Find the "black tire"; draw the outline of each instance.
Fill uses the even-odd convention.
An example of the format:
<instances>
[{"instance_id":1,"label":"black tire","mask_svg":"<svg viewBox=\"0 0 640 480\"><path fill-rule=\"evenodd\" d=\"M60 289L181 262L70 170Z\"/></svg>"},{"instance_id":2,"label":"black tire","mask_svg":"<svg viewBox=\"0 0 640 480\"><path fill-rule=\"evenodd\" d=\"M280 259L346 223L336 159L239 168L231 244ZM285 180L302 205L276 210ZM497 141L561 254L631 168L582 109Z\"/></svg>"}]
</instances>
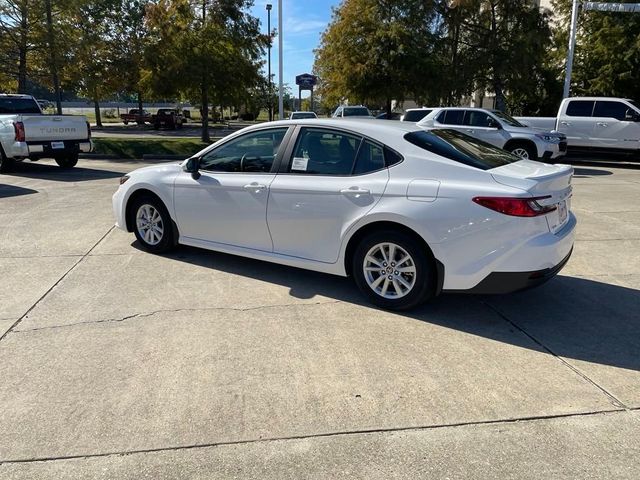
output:
<instances>
[{"instance_id":1,"label":"black tire","mask_svg":"<svg viewBox=\"0 0 640 480\"><path fill-rule=\"evenodd\" d=\"M70 154L62 157L56 157L55 160L58 165L63 169L68 169L72 168L77 165L78 159L78 153Z\"/></svg>"},{"instance_id":2,"label":"black tire","mask_svg":"<svg viewBox=\"0 0 640 480\"><path fill-rule=\"evenodd\" d=\"M153 129L154 128L156 130L160 129L160 123L156 123L158 122L154 123Z\"/></svg>"},{"instance_id":3,"label":"black tire","mask_svg":"<svg viewBox=\"0 0 640 480\"><path fill-rule=\"evenodd\" d=\"M353 256L351 270L355 283L369 301L385 309L394 310L407 310L415 307L427 301L434 295L436 274L435 263L429 251L424 248L426 247L411 236L404 233L390 230L384 230L367 235L356 248ZM413 266L415 271L413 279L412 274L402 274L405 281L409 283L413 280L411 288L402 296L398 298L385 298L375 291L369 284L365 274L365 259L370 251L381 244L391 243L404 250L411 258L411 263L404 263L405 266ZM380 277L385 277L389 272L389 279L395 275L396 279L399 272L393 271L393 267L400 268L392 263L383 267L386 268L391 266L392 270L381 276L378 271L370 273L377 276L373 283Z\"/></svg>"},{"instance_id":4,"label":"black tire","mask_svg":"<svg viewBox=\"0 0 640 480\"><path fill-rule=\"evenodd\" d=\"M157 197L150 195L144 195L134 199L130 207L130 224L138 241L146 251L157 254L166 252L174 248L178 244L173 222L164 204ZM138 216L139 210L146 206L150 206L158 212L160 216L160 222L156 223L161 227L162 231L160 238L156 243L156 237L147 237L147 239L141 232L141 228L138 228ZM152 235L157 235L157 233L152 233ZM148 238L153 240L148 242Z\"/></svg>"},{"instance_id":5,"label":"black tire","mask_svg":"<svg viewBox=\"0 0 640 480\"><path fill-rule=\"evenodd\" d=\"M15 160L7 158L1 148L0 149L0 173L6 173L10 172L13 168L15 164Z\"/></svg>"},{"instance_id":6,"label":"black tire","mask_svg":"<svg viewBox=\"0 0 640 480\"><path fill-rule=\"evenodd\" d=\"M128 125L128 120L125 120L123 121L124 125Z\"/></svg>"},{"instance_id":7,"label":"black tire","mask_svg":"<svg viewBox=\"0 0 640 480\"><path fill-rule=\"evenodd\" d=\"M509 146L508 151L513 154L520 157L520 158L532 160L538 160L537 152L534 146L528 143L524 142L514 142ZM515 152L519 152L524 150L527 154L528 158L525 157Z\"/></svg>"}]
</instances>

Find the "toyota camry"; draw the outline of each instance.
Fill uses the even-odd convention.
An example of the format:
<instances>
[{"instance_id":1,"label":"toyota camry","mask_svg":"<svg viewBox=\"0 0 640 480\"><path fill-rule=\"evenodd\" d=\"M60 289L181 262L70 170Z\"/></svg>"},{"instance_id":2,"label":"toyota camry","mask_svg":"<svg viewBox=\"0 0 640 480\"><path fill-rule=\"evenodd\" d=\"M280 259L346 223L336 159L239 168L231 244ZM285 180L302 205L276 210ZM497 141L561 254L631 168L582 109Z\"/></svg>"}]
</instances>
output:
<instances>
[{"instance_id":1,"label":"toyota camry","mask_svg":"<svg viewBox=\"0 0 640 480\"><path fill-rule=\"evenodd\" d=\"M181 163L143 167L122 177L113 201L117 227L133 233L142 247L152 253L163 253L179 244L188 245L321 272L351 277L368 300L384 308L399 310L412 308L444 291L479 293L505 293L535 286L553 277L566 264L572 251L576 220L570 208L572 167L523 160L493 146L450 129L424 130L410 123L341 119L298 120L262 123L243 129L217 142Z\"/></svg>"}]
</instances>

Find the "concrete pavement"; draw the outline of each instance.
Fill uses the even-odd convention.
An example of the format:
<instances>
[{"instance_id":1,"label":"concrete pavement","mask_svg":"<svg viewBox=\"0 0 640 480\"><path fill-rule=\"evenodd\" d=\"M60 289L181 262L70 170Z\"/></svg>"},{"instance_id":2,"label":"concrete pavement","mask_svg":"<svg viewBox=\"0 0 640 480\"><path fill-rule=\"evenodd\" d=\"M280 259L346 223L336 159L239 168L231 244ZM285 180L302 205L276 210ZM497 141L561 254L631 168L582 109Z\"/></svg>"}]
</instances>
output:
<instances>
[{"instance_id":1,"label":"concrete pavement","mask_svg":"<svg viewBox=\"0 0 640 480\"><path fill-rule=\"evenodd\" d=\"M137 249L133 235L113 229L110 199L120 175L143 164L82 159L77 170L62 171L49 162L21 165L14 174L0 176L0 278L4 279L0 312L0 478L368 478L638 478L640 446L640 290L640 169L577 167L573 204L580 223L574 256L558 278L540 288L515 295L495 297L448 295L409 314L388 313L367 306L349 280L185 247L165 256L152 256Z\"/></svg>"}]
</instances>

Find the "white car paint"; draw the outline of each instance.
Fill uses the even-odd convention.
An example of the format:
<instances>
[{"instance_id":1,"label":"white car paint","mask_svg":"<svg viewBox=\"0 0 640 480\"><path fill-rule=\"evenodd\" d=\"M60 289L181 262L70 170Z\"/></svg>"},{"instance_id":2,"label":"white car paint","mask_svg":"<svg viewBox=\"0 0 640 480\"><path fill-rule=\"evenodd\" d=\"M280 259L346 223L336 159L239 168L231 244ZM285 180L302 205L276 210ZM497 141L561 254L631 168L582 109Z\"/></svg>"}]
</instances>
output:
<instances>
[{"instance_id":1,"label":"white car paint","mask_svg":"<svg viewBox=\"0 0 640 480\"><path fill-rule=\"evenodd\" d=\"M186 170L190 161L133 170L112 198L117 227L131 231L133 226L127 223L127 205L133 194L143 189L152 192L162 200L179 231L179 243L342 276L349 274L345 263L349 242L362 227L389 221L411 230L427 243L437 261L444 266L442 289L459 291L473 289L494 272L531 272L554 268L566 259L572 250L576 220L570 209L572 167L564 165L549 165L531 161L519 161L485 171L425 150L404 139L405 134L423 131L412 123L341 119L320 119L273 122L249 127L219 141L194 156L199 157L251 132L276 128L291 127L277 155L286 161L291 155L297 129L318 127L358 135L384 145L402 155L402 161L391 166L360 175L305 175L292 172L203 172L198 179ZM479 196L529 198L549 195L540 204L566 205L567 217L560 219L558 210L531 218L508 216L475 203L472 199Z\"/></svg>"}]
</instances>

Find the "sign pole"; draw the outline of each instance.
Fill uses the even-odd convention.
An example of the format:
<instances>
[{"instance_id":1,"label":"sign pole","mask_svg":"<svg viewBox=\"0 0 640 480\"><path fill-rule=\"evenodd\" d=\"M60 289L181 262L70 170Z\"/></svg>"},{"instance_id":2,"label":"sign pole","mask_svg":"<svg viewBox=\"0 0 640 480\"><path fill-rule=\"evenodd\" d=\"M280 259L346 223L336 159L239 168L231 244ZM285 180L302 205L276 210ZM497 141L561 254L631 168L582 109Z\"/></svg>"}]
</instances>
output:
<instances>
[{"instance_id":1,"label":"sign pole","mask_svg":"<svg viewBox=\"0 0 640 480\"><path fill-rule=\"evenodd\" d=\"M579 4L578 0L573 0L572 14L570 28L570 32L569 45L566 64L566 71L563 94L563 98L569 98L571 79L573 62L575 50L577 23L578 12Z\"/></svg>"},{"instance_id":2,"label":"sign pole","mask_svg":"<svg viewBox=\"0 0 640 480\"><path fill-rule=\"evenodd\" d=\"M284 119L283 96L283 32L282 28L283 24L282 9L282 0L278 0L278 27L279 49L279 90L278 97L279 115L279 119Z\"/></svg>"}]
</instances>

